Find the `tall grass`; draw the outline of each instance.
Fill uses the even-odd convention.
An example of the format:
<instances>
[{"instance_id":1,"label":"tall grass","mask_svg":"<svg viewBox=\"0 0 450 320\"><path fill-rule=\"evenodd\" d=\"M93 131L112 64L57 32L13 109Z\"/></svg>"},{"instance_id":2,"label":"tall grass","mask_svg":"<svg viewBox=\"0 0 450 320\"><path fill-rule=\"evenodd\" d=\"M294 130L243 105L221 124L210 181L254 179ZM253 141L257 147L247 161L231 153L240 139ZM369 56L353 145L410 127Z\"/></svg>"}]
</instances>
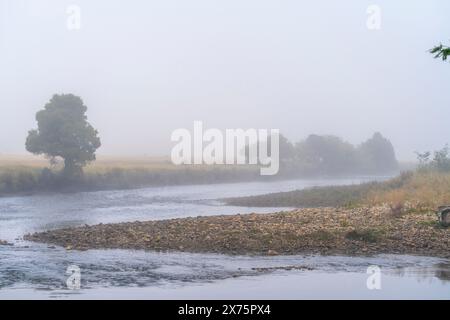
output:
<instances>
[{"instance_id":1,"label":"tall grass","mask_svg":"<svg viewBox=\"0 0 450 320\"><path fill-rule=\"evenodd\" d=\"M0 194L11 193L16 193L29 192L35 190L39 182L41 175L41 170L36 168L15 167L13 168L0 168Z\"/></svg>"},{"instance_id":2,"label":"tall grass","mask_svg":"<svg viewBox=\"0 0 450 320\"><path fill-rule=\"evenodd\" d=\"M419 170L414 172L403 173L397 177L385 182L364 183L359 185L319 187L295 191L237 198L225 199L226 204L240 206L283 207L348 207L368 205L381 205L390 207L393 214L405 212L405 209L428 210L435 210L438 206L450 205L450 172L444 172L436 170Z\"/></svg>"},{"instance_id":3,"label":"tall grass","mask_svg":"<svg viewBox=\"0 0 450 320\"><path fill-rule=\"evenodd\" d=\"M398 188L372 190L368 195L366 201L370 204L388 204L393 206L404 205L408 204L410 206L422 210L429 209L433 209L443 205L450 205L450 172L445 172L434 170L419 170L410 175L410 176L402 185L397 187Z\"/></svg>"},{"instance_id":4,"label":"tall grass","mask_svg":"<svg viewBox=\"0 0 450 320\"><path fill-rule=\"evenodd\" d=\"M143 158L124 159L110 158L102 159L86 167L83 176L78 179L69 181L61 173L62 165L57 165L50 167L44 159L27 157L7 158L1 157L0 162L0 195L55 191L84 191L114 189L126 189L153 186L218 183L256 180L259 176L259 170L254 166L175 166L165 159Z\"/></svg>"}]
</instances>

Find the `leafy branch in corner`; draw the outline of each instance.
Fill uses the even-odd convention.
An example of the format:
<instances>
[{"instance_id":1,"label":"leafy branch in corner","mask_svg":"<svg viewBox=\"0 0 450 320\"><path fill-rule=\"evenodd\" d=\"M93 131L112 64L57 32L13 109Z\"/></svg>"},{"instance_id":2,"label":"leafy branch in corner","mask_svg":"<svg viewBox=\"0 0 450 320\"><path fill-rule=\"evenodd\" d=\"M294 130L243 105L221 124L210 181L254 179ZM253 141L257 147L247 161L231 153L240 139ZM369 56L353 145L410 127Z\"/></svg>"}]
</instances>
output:
<instances>
[{"instance_id":1,"label":"leafy branch in corner","mask_svg":"<svg viewBox=\"0 0 450 320\"><path fill-rule=\"evenodd\" d=\"M434 54L434 58L437 59L442 58L443 62L444 60L445 62L450 54L450 47L440 44L439 46L436 46L429 51L432 54Z\"/></svg>"}]
</instances>

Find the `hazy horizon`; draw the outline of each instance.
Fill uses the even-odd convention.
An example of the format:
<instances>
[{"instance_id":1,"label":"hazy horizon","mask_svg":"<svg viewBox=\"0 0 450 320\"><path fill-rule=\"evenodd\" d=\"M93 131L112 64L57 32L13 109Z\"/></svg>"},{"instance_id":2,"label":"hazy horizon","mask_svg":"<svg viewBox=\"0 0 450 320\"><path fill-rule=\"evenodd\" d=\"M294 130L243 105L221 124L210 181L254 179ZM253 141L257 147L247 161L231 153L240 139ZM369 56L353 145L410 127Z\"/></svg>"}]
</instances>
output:
<instances>
[{"instance_id":1,"label":"hazy horizon","mask_svg":"<svg viewBox=\"0 0 450 320\"><path fill-rule=\"evenodd\" d=\"M81 96L88 108L89 121L99 131L103 145L98 151L99 155L148 156L168 156L173 145L170 139L171 131L180 128L192 129L194 120L202 120L207 128L279 128L284 136L295 142L311 134L329 134L338 136L354 144L359 144L379 131L393 143L399 160L415 160L414 151L430 151L441 148L450 141L450 128L447 124L450 114L450 98L447 87L450 70L449 64L435 59L426 51L438 43L450 43L449 2L439 1L350 1L343 3L328 1L221 1L194 0L188 3L177 0L163 1L103 1L0 0L0 149L0 154L26 154L24 143L28 131L36 127L35 115L55 93L71 93ZM66 26L67 7L74 4L81 8L81 29L69 31ZM369 30L366 25L368 5L377 4L382 10L380 30Z\"/></svg>"}]
</instances>

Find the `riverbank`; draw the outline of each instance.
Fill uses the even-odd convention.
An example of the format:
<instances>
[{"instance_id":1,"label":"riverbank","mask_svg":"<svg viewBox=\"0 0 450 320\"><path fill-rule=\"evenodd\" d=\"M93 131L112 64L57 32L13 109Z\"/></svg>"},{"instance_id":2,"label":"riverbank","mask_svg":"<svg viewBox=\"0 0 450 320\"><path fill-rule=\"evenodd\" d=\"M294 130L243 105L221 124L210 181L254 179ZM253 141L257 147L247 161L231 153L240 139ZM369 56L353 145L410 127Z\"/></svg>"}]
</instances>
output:
<instances>
[{"instance_id":1,"label":"riverbank","mask_svg":"<svg viewBox=\"0 0 450 320\"><path fill-rule=\"evenodd\" d=\"M387 206L348 208L324 208L304 209L268 214L256 214L189 218L169 220L112 224L104 224L56 230L33 234L24 236L26 240L61 246L69 250L110 249L127 249L161 251L173 251L203 253L215 253L237 255L281 255L304 254L341 255L369 255L385 253L432 256L449 258L450 230L441 228L437 222L436 215L430 211L411 211L395 218Z\"/></svg>"},{"instance_id":2,"label":"riverbank","mask_svg":"<svg viewBox=\"0 0 450 320\"><path fill-rule=\"evenodd\" d=\"M261 176L259 166L253 165L185 165L179 166L175 165L167 158L116 158L102 157L84 168L84 176L69 180L61 174L63 168L61 163L49 166L46 159L38 157L16 156L0 156L0 197L25 196L39 194L70 193L115 190L126 190L153 187L216 184L223 183L258 182L268 182L299 179L344 178L353 177L358 179L363 177L359 175L345 175L341 173L323 177L317 174L302 175L296 170L282 169L276 176Z\"/></svg>"},{"instance_id":3,"label":"riverbank","mask_svg":"<svg viewBox=\"0 0 450 320\"><path fill-rule=\"evenodd\" d=\"M343 186L332 186L308 188L299 190L244 197L222 199L225 204L233 206L252 207L293 207L297 208L306 207L345 207L349 208L361 206L378 206L387 204L400 214L408 210L408 207L420 211L433 210L441 206L450 204L450 173L436 170L426 170L422 169L414 172L405 172L394 178L380 182L372 182Z\"/></svg>"}]
</instances>

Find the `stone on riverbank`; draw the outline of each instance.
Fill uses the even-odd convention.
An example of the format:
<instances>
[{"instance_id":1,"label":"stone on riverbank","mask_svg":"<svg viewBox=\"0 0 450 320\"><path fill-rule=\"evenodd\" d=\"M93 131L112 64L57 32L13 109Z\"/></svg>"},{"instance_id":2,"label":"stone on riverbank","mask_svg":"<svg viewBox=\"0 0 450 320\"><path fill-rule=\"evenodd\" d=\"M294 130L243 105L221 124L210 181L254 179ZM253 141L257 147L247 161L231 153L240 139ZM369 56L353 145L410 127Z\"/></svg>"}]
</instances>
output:
<instances>
[{"instance_id":1,"label":"stone on riverbank","mask_svg":"<svg viewBox=\"0 0 450 320\"><path fill-rule=\"evenodd\" d=\"M56 230L25 236L25 239L60 246L74 250L103 249L129 249L163 251L177 251L205 253L265 255L322 254L367 255L382 253L395 253L450 257L450 230L440 227L433 212L412 212L393 218L388 207L361 207L352 209L334 208L312 208L269 214L256 214L202 217L157 221L110 224Z\"/></svg>"},{"instance_id":2,"label":"stone on riverbank","mask_svg":"<svg viewBox=\"0 0 450 320\"><path fill-rule=\"evenodd\" d=\"M7 242L7 241L0 240L0 246L12 246L12 244Z\"/></svg>"}]
</instances>

